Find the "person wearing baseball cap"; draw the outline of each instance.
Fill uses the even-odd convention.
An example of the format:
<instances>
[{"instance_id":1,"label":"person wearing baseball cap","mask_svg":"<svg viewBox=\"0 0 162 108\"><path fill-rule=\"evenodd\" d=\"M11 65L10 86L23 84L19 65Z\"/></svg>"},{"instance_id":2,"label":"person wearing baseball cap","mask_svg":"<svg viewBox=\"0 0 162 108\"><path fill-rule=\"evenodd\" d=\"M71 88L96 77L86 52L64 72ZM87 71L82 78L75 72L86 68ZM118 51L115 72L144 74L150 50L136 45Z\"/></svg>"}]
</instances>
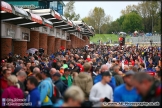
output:
<instances>
[{"instance_id":1,"label":"person wearing baseball cap","mask_svg":"<svg viewBox=\"0 0 162 108\"><path fill-rule=\"evenodd\" d=\"M105 101L107 102L106 100L110 100L108 102L112 101L113 101L113 90L111 86L106 83L110 82L112 74L108 71L107 71L105 72L104 72L100 75L102 75L102 80L94 85L93 86L90 92L89 100L94 103L93 106L96 107L100 107L102 106L102 102L106 102Z\"/></svg>"},{"instance_id":2,"label":"person wearing baseball cap","mask_svg":"<svg viewBox=\"0 0 162 108\"><path fill-rule=\"evenodd\" d=\"M50 98L52 97L53 93L52 88L53 90L53 85L51 84L53 84L51 79L50 76L50 69L46 67L47 68L42 69L41 74L43 79L41 83L38 85L38 89L40 93L41 106L51 107L53 104Z\"/></svg>"},{"instance_id":3,"label":"person wearing baseball cap","mask_svg":"<svg viewBox=\"0 0 162 108\"><path fill-rule=\"evenodd\" d=\"M53 76L52 78L54 81L55 86L57 87L63 97L65 90L66 90L68 86L61 80L61 74L58 72L56 72Z\"/></svg>"},{"instance_id":4,"label":"person wearing baseball cap","mask_svg":"<svg viewBox=\"0 0 162 108\"><path fill-rule=\"evenodd\" d=\"M72 82L73 80L70 74L71 71L70 68L65 68L64 70L64 74L62 75L61 79L69 88L72 84Z\"/></svg>"},{"instance_id":5,"label":"person wearing baseball cap","mask_svg":"<svg viewBox=\"0 0 162 108\"><path fill-rule=\"evenodd\" d=\"M1 60L1 67L4 67L6 63L5 60Z\"/></svg>"},{"instance_id":6,"label":"person wearing baseball cap","mask_svg":"<svg viewBox=\"0 0 162 108\"><path fill-rule=\"evenodd\" d=\"M132 80L133 76L135 73L136 72L129 70L131 71L127 71L124 76L123 78L125 83L115 88L114 93L114 102L140 102L141 97L137 94L136 90L133 86Z\"/></svg>"}]
</instances>

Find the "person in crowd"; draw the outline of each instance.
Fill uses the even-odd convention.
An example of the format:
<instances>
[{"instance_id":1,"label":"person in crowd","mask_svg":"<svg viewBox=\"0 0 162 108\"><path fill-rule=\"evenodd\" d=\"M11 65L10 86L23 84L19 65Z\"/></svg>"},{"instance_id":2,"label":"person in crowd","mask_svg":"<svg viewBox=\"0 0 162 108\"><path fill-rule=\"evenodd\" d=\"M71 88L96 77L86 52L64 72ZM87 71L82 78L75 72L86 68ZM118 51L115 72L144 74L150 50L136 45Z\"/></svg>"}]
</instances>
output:
<instances>
[{"instance_id":1,"label":"person in crowd","mask_svg":"<svg viewBox=\"0 0 162 108\"><path fill-rule=\"evenodd\" d=\"M80 72L80 68L77 66L76 66L74 62L70 62L69 68L70 67L72 73L71 74L74 72L78 72L79 73Z\"/></svg>"},{"instance_id":2,"label":"person in crowd","mask_svg":"<svg viewBox=\"0 0 162 108\"><path fill-rule=\"evenodd\" d=\"M69 88L72 84L73 80L70 74L70 72L71 72L69 68L65 68L64 71L64 73L61 77L61 79Z\"/></svg>"},{"instance_id":3,"label":"person in crowd","mask_svg":"<svg viewBox=\"0 0 162 108\"><path fill-rule=\"evenodd\" d=\"M128 65L124 65L124 68L123 73L127 73L125 72L129 71L129 66Z\"/></svg>"},{"instance_id":4,"label":"person in crowd","mask_svg":"<svg viewBox=\"0 0 162 108\"><path fill-rule=\"evenodd\" d=\"M156 72L161 70L161 67L160 66L156 66L155 68Z\"/></svg>"},{"instance_id":5,"label":"person in crowd","mask_svg":"<svg viewBox=\"0 0 162 108\"><path fill-rule=\"evenodd\" d=\"M135 66L138 70L139 68L139 60L137 59L136 58L134 68Z\"/></svg>"},{"instance_id":6,"label":"person in crowd","mask_svg":"<svg viewBox=\"0 0 162 108\"><path fill-rule=\"evenodd\" d=\"M31 62L27 61L29 62L26 62L27 73L30 73L31 69L30 71Z\"/></svg>"},{"instance_id":7,"label":"person in crowd","mask_svg":"<svg viewBox=\"0 0 162 108\"><path fill-rule=\"evenodd\" d=\"M37 79L38 83L38 85L37 85L38 87L43 79L41 73L37 73L34 77Z\"/></svg>"},{"instance_id":8,"label":"person in crowd","mask_svg":"<svg viewBox=\"0 0 162 108\"><path fill-rule=\"evenodd\" d=\"M72 85L72 86L69 87L66 91L64 95L64 105L63 103L62 107L81 107L82 104L81 104L84 100L84 94L82 90L81 91L80 87Z\"/></svg>"},{"instance_id":9,"label":"person in crowd","mask_svg":"<svg viewBox=\"0 0 162 108\"><path fill-rule=\"evenodd\" d=\"M89 99L92 103L93 101L93 106L96 107L100 107L102 106L102 102L112 102L113 100L113 91L110 85L106 84L109 82L110 82L112 74L111 76L111 73L108 71L104 72L102 74L102 80L93 86L90 92Z\"/></svg>"},{"instance_id":10,"label":"person in crowd","mask_svg":"<svg viewBox=\"0 0 162 108\"><path fill-rule=\"evenodd\" d=\"M85 63L83 66L84 70L84 72L79 73L78 76L76 76L73 80L73 85L80 87L83 91L84 92L85 100L88 101L89 97L90 91L93 85L93 81L91 76L89 72L90 72L91 66L89 63Z\"/></svg>"},{"instance_id":11,"label":"person in crowd","mask_svg":"<svg viewBox=\"0 0 162 108\"><path fill-rule=\"evenodd\" d=\"M126 72L123 78L125 83L121 85L119 85L119 86L115 88L114 93L114 97L113 95L114 99L114 102L138 102L142 101L140 100L141 98L137 93L135 88L133 87L132 78L135 73L136 72L131 71L127 71L129 72Z\"/></svg>"},{"instance_id":12,"label":"person in crowd","mask_svg":"<svg viewBox=\"0 0 162 108\"><path fill-rule=\"evenodd\" d=\"M40 93L41 106L46 107L51 107L53 104L50 98L51 98L53 94L51 93L53 93L52 89L53 91L52 81L50 77L50 72L49 67L48 69L47 67L43 69L41 73L43 79L41 83L39 84L38 89Z\"/></svg>"},{"instance_id":13,"label":"person in crowd","mask_svg":"<svg viewBox=\"0 0 162 108\"><path fill-rule=\"evenodd\" d=\"M8 86L7 79L11 74L11 71L7 69L5 69L5 71L4 69L2 73L3 75L0 80L1 84L1 86L2 90L6 89L9 85Z\"/></svg>"},{"instance_id":14,"label":"person in crowd","mask_svg":"<svg viewBox=\"0 0 162 108\"><path fill-rule=\"evenodd\" d=\"M50 71L50 75L52 76L57 72L55 68L51 68Z\"/></svg>"},{"instance_id":15,"label":"person in crowd","mask_svg":"<svg viewBox=\"0 0 162 108\"><path fill-rule=\"evenodd\" d=\"M17 66L12 74L14 75L18 74L16 73L23 69L21 66Z\"/></svg>"},{"instance_id":16,"label":"person in crowd","mask_svg":"<svg viewBox=\"0 0 162 108\"><path fill-rule=\"evenodd\" d=\"M23 91L24 95L24 97L26 97L28 93L29 92L25 91L26 89L25 88L26 86L24 84L25 80L27 77L27 76L26 72L22 71L19 71L17 74L18 84L20 85L20 89Z\"/></svg>"},{"instance_id":17,"label":"person in crowd","mask_svg":"<svg viewBox=\"0 0 162 108\"><path fill-rule=\"evenodd\" d=\"M68 66L65 59L64 61L63 59L63 66L64 70L66 68L68 68Z\"/></svg>"},{"instance_id":18,"label":"person in crowd","mask_svg":"<svg viewBox=\"0 0 162 108\"><path fill-rule=\"evenodd\" d=\"M162 70L156 72L157 76L157 80L161 83L161 77L162 79L161 74Z\"/></svg>"},{"instance_id":19,"label":"person in crowd","mask_svg":"<svg viewBox=\"0 0 162 108\"><path fill-rule=\"evenodd\" d=\"M104 72L109 70L107 66L108 65L103 64L105 65L102 65L100 70L100 74L97 75L94 79L94 84L95 84L101 81L102 79L102 75L100 75ZM116 85L116 82L114 77L112 75L110 82L107 83L112 87L113 91Z\"/></svg>"},{"instance_id":20,"label":"person in crowd","mask_svg":"<svg viewBox=\"0 0 162 108\"><path fill-rule=\"evenodd\" d=\"M1 60L1 67L4 67L6 65L6 61L5 60Z\"/></svg>"},{"instance_id":21,"label":"person in crowd","mask_svg":"<svg viewBox=\"0 0 162 108\"><path fill-rule=\"evenodd\" d=\"M34 67L33 72L33 76L34 76L38 73L40 73L40 69L38 67Z\"/></svg>"},{"instance_id":22,"label":"person in crowd","mask_svg":"<svg viewBox=\"0 0 162 108\"><path fill-rule=\"evenodd\" d=\"M155 66L159 66L158 65L160 58L158 55L158 53L156 53L153 59L154 59L154 62Z\"/></svg>"},{"instance_id":23,"label":"person in crowd","mask_svg":"<svg viewBox=\"0 0 162 108\"><path fill-rule=\"evenodd\" d=\"M133 66L132 71L137 72L138 72L138 70L135 66L134 68Z\"/></svg>"},{"instance_id":24,"label":"person in crowd","mask_svg":"<svg viewBox=\"0 0 162 108\"><path fill-rule=\"evenodd\" d=\"M29 94L28 94L27 98L26 98L28 103L31 102L32 107L41 107L40 93L37 87L38 82L36 78L32 76L28 78L27 81L27 89L29 90Z\"/></svg>"},{"instance_id":25,"label":"person in crowd","mask_svg":"<svg viewBox=\"0 0 162 108\"><path fill-rule=\"evenodd\" d=\"M31 62L31 66L35 67L36 66L35 62Z\"/></svg>"},{"instance_id":26,"label":"person in crowd","mask_svg":"<svg viewBox=\"0 0 162 108\"><path fill-rule=\"evenodd\" d=\"M114 68L113 75L115 79L116 85L117 86L118 86L124 83L123 79L119 73L120 71L119 70L119 66L115 66Z\"/></svg>"},{"instance_id":27,"label":"person in crowd","mask_svg":"<svg viewBox=\"0 0 162 108\"><path fill-rule=\"evenodd\" d=\"M147 72L147 70L145 68L145 64L144 63L140 63L139 68L139 72Z\"/></svg>"},{"instance_id":28,"label":"person in crowd","mask_svg":"<svg viewBox=\"0 0 162 108\"><path fill-rule=\"evenodd\" d=\"M5 89L4 90L1 97L3 98L1 99L10 99L14 100L16 97L17 101L11 101L11 103L7 106L10 107L21 107L17 105L19 104L17 103L24 103L21 101L19 101L24 99L24 95L21 89L20 90L20 86L19 86L17 77L15 75L11 75L7 77L8 83L8 87ZM2 102L3 106L5 106L8 104L4 102L5 103ZM13 106L10 106L11 105Z\"/></svg>"},{"instance_id":29,"label":"person in crowd","mask_svg":"<svg viewBox=\"0 0 162 108\"><path fill-rule=\"evenodd\" d=\"M78 73L77 72L73 72L72 75L73 80L76 76L78 76Z\"/></svg>"},{"instance_id":30,"label":"person in crowd","mask_svg":"<svg viewBox=\"0 0 162 108\"><path fill-rule=\"evenodd\" d=\"M3 71L8 68L5 66L4 65L1 69L0 78L3 77Z\"/></svg>"},{"instance_id":31,"label":"person in crowd","mask_svg":"<svg viewBox=\"0 0 162 108\"><path fill-rule=\"evenodd\" d=\"M52 79L54 80L55 87L56 86L57 87L63 97L65 90L66 90L68 86L61 80L61 74L57 72L53 75Z\"/></svg>"},{"instance_id":32,"label":"person in crowd","mask_svg":"<svg viewBox=\"0 0 162 108\"><path fill-rule=\"evenodd\" d=\"M14 64L8 63L7 65L7 69L11 71L12 72L14 72L14 68L15 69L13 65Z\"/></svg>"},{"instance_id":33,"label":"person in crowd","mask_svg":"<svg viewBox=\"0 0 162 108\"><path fill-rule=\"evenodd\" d=\"M155 80L154 79L152 76L145 72L141 72L139 73L134 74L133 79L133 84L137 91L142 97L142 100L140 101L145 102L159 102L161 106L161 83L159 81Z\"/></svg>"},{"instance_id":34,"label":"person in crowd","mask_svg":"<svg viewBox=\"0 0 162 108\"><path fill-rule=\"evenodd\" d=\"M26 74L29 76L33 76L33 71L35 67L34 66L30 66L30 70L29 73Z\"/></svg>"}]
</instances>

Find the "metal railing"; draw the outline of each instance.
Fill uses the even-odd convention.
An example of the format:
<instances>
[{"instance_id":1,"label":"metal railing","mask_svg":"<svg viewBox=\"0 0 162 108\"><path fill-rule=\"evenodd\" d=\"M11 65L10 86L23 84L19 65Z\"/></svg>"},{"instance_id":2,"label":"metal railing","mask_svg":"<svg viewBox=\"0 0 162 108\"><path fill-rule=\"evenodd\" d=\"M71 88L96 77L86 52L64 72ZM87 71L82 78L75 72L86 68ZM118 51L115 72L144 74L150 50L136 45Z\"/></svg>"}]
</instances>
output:
<instances>
[{"instance_id":1,"label":"metal railing","mask_svg":"<svg viewBox=\"0 0 162 108\"><path fill-rule=\"evenodd\" d=\"M132 44L143 43L141 44L150 43L150 39L151 41L152 39L153 43L161 43L161 36L158 35L154 36L156 35L152 36L145 36L131 37L130 39L126 39L125 42L131 42Z\"/></svg>"}]
</instances>

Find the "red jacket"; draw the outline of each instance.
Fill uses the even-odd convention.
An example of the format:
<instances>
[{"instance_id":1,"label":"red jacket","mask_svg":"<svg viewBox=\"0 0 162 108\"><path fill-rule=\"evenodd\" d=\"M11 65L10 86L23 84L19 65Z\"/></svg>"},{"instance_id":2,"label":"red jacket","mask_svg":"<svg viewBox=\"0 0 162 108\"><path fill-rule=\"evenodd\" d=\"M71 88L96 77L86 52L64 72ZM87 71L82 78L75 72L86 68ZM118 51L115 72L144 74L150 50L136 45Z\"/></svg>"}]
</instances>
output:
<instances>
[{"instance_id":1,"label":"red jacket","mask_svg":"<svg viewBox=\"0 0 162 108\"><path fill-rule=\"evenodd\" d=\"M1 84L1 87L3 90L7 88L8 86L7 80L3 79L5 78L3 76L0 80Z\"/></svg>"},{"instance_id":2,"label":"red jacket","mask_svg":"<svg viewBox=\"0 0 162 108\"><path fill-rule=\"evenodd\" d=\"M131 61L131 62L134 67L135 63L132 59Z\"/></svg>"},{"instance_id":3,"label":"red jacket","mask_svg":"<svg viewBox=\"0 0 162 108\"><path fill-rule=\"evenodd\" d=\"M80 72L83 72L83 66L79 63L77 63L77 65L80 69Z\"/></svg>"},{"instance_id":4,"label":"red jacket","mask_svg":"<svg viewBox=\"0 0 162 108\"><path fill-rule=\"evenodd\" d=\"M128 61L126 59L124 62L124 65L128 65Z\"/></svg>"}]
</instances>

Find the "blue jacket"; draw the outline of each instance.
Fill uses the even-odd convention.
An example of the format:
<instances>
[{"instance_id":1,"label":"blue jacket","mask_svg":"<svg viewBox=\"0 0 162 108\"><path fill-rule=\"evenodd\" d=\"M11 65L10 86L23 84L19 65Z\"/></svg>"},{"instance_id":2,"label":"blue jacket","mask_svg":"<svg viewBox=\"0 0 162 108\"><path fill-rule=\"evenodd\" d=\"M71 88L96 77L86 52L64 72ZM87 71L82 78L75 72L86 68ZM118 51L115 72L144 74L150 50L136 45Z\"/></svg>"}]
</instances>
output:
<instances>
[{"instance_id":1,"label":"blue jacket","mask_svg":"<svg viewBox=\"0 0 162 108\"><path fill-rule=\"evenodd\" d=\"M69 87L65 84L64 83L60 78L59 80L54 82L55 86L57 87L63 97L65 90Z\"/></svg>"},{"instance_id":2,"label":"blue jacket","mask_svg":"<svg viewBox=\"0 0 162 108\"><path fill-rule=\"evenodd\" d=\"M47 78L45 79L39 84L38 89L40 93L40 97L41 103L42 106L49 105L53 105L53 104L49 97L52 97L53 93L52 89L53 90L52 82L51 78Z\"/></svg>"},{"instance_id":3,"label":"blue jacket","mask_svg":"<svg viewBox=\"0 0 162 108\"><path fill-rule=\"evenodd\" d=\"M116 86L115 78L112 76L110 82L108 83L112 88L114 90ZM95 84L101 81L102 79L102 75L100 74L98 75L94 78L94 84Z\"/></svg>"},{"instance_id":4,"label":"blue jacket","mask_svg":"<svg viewBox=\"0 0 162 108\"><path fill-rule=\"evenodd\" d=\"M30 91L29 92L28 96L27 97L27 103L30 102L32 103L32 107L41 107L40 94L40 93L37 87L36 88Z\"/></svg>"}]
</instances>

